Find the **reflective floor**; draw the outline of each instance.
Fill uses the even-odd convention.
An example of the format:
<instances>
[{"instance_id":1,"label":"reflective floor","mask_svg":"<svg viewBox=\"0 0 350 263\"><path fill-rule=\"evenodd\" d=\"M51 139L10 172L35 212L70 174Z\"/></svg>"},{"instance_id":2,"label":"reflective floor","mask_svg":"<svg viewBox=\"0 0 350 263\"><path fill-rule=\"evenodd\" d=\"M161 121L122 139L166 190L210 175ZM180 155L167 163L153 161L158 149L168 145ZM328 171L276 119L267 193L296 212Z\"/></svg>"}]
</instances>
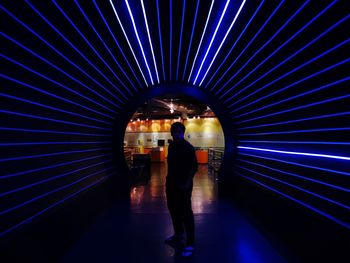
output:
<instances>
[{"instance_id":1,"label":"reflective floor","mask_svg":"<svg viewBox=\"0 0 350 263\"><path fill-rule=\"evenodd\" d=\"M164 185L166 173L166 164L153 164L151 181L147 184L135 186L131 191L131 205L120 201L113 204L80 239L64 256L62 262L150 262L154 263L183 262L208 262L223 263L228 262L251 263L273 263L286 262L263 235L244 218L230 203L218 198L215 178L208 176L207 165L201 165L195 177L192 202L195 215L196 231L196 253L190 258L181 258L181 247L172 247L163 243L164 238L172 234L171 222L166 206Z\"/></svg>"}]
</instances>

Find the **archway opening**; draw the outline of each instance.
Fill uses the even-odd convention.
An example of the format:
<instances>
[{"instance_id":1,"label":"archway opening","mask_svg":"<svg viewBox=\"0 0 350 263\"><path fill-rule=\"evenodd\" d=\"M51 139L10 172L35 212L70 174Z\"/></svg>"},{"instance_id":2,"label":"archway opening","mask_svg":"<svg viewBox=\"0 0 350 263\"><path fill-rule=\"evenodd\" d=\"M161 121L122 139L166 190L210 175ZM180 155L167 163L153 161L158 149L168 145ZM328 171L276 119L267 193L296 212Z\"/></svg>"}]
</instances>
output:
<instances>
[{"instance_id":1,"label":"archway opening","mask_svg":"<svg viewBox=\"0 0 350 263\"><path fill-rule=\"evenodd\" d=\"M131 182L134 184L147 182L150 178L151 174L151 166L158 165L163 165L166 167L168 147L172 140L170 129L173 122L181 122L186 126L185 139L191 143L196 149L197 160L202 170L206 169L208 173L216 178L224 157L225 147L225 138L221 124L214 112L209 106L195 98L187 95L181 95L168 94L152 98L146 101L135 111L126 128L123 142L125 159L131 172Z\"/></svg>"}]
</instances>

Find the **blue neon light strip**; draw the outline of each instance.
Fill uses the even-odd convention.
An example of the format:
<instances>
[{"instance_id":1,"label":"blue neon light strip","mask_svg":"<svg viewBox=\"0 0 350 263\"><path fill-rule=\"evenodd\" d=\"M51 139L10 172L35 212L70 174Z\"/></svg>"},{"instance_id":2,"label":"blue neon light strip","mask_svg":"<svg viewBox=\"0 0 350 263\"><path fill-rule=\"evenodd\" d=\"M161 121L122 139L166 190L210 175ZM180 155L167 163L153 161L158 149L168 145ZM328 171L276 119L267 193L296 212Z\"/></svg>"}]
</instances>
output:
<instances>
[{"instance_id":1,"label":"blue neon light strip","mask_svg":"<svg viewBox=\"0 0 350 263\"><path fill-rule=\"evenodd\" d=\"M29 114L27 114L19 112L10 111L6 110L1 110L0 108L0 113L8 114L13 115L30 118L35 119L43 120L53 122L66 124L83 127L92 128L102 130L110 131L113 129L111 128L105 128L97 126L89 125L73 122L61 120L45 117Z\"/></svg>"},{"instance_id":2,"label":"blue neon light strip","mask_svg":"<svg viewBox=\"0 0 350 263\"><path fill-rule=\"evenodd\" d=\"M350 210L350 207L348 206L326 197L313 192L306 189L284 181L267 175L250 169L244 167L240 165L237 165L237 167L261 176L272 180L288 186L299 190L308 194L312 195L321 199L327 201L331 203L339 206L346 209Z\"/></svg>"},{"instance_id":3,"label":"blue neon light strip","mask_svg":"<svg viewBox=\"0 0 350 263\"><path fill-rule=\"evenodd\" d=\"M111 3L112 8L120 26L126 39L130 49L136 62L139 69L147 87L149 86L147 81L141 68L138 60L131 45L126 33L120 19L118 14L116 10L112 1L113 0L110 0L110 5Z\"/></svg>"},{"instance_id":4,"label":"blue neon light strip","mask_svg":"<svg viewBox=\"0 0 350 263\"><path fill-rule=\"evenodd\" d=\"M235 123L239 124L259 119L273 116L284 113L302 109L315 106L320 105L327 103L334 102L340 100L346 99L350 97L350 95L345 95L343 96L337 97L320 101L296 107L290 109L277 112L276 112L262 116L257 117L249 119L246 119ZM239 118L240 117L251 113L256 112L256 110L252 110L254 111L247 112L243 114L235 116L235 118Z\"/></svg>"},{"instance_id":5,"label":"blue neon light strip","mask_svg":"<svg viewBox=\"0 0 350 263\"><path fill-rule=\"evenodd\" d=\"M212 88L215 88L221 81L224 77L231 69L238 60L253 42L260 33L264 28L266 25L273 17L284 2L284 0L282 0L274 10L267 20L264 23L260 28L258 31L245 47L231 64L216 83L216 85ZM226 82L225 84L221 86L221 88L215 93L218 94L227 84ZM219 97L221 98L226 95L223 95Z\"/></svg>"},{"instance_id":6,"label":"blue neon light strip","mask_svg":"<svg viewBox=\"0 0 350 263\"><path fill-rule=\"evenodd\" d=\"M176 71L176 81L178 81L178 76L180 60L180 56L182 47L182 42L183 28L185 12L186 2L186 0L184 0L182 12L182 17L180 33L179 47L178 51L178 55Z\"/></svg>"},{"instance_id":7,"label":"blue neon light strip","mask_svg":"<svg viewBox=\"0 0 350 263\"><path fill-rule=\"evenodd\" d=\"M194 85L195 85L199 75L202 69L204 63L211 48L213 42L216 36L218 30L221 24L222 20L225 15L227 8L230 2L230 0L227 0L226 4L223 11L221 15L218 23L216 27L213 35L205 54L203 58L196 76L194 81L193 84Z\"/></svg>"},{"instance_id":8,"label":"blue neon light strip","mask_svg":"<svg viewBox=\"0 0 350 263\"><path fill-rule=\"evenodd\" d=\"M162 63L163 79L164 82L166 78L165 71L164 63L163 46L162 39L161 28L160 17L159 4L158 0L156 0L157 12L158 29L159 38L160 48Z\"/></svg>"},{"instance_id":9,"label":"blue neon light strip","mask_svg":"<svg viewBox=\"0 0 350 263\"><path fill-rule=\"evenodd\" d=\"M172 5L173 5L172 0L169 0L169 17L170 21L169 22L170 28L169 33L170 31L169 36L170 40L169 45L169 80L172 81L172 45L173 25L173 21L172 14L173 16Z\"/></svg>"},{"instance_id":10,"label":"blue neon light strip","mask_svg":"<svg viewBox=\"0 0 350 263\"><path fill-rule=\"evenodd\" d=\"M193 71L196 61L199 51L201 47L205 32L206 32L207 27L211 14L213 5L214 5L215 0L212 0L208 16L207 17L207 18L203 32L201 37L200 42L197 49L195 57L193 61L190 73L188 78L188 82L190 82L190 81Z\"/></svg>"},{"instance_id":11,"label":"blue neon light strip","mask_svg":"<svg viewBox=\"0 0 350 263\"><path fill-rule=\"evenodd\" d=\"M79 179L61 187L55 189L46 193L35 197L22 203L10 208L0 212L0 215L4 215L5 214L13 211L19 208L29 204L42 198L48 196L52 194L68 188L73 185L78 183L103 172L105 172L114 167L112 166L113 167L106 168L102 170L95 172L87 176L85 176Z\"/></svg>"},{"instance_id":12,"label":"blue neon light strip","mask_svg":"<svg viewBox=\"0 0 350 263\"><path fill-rule=\"evenodd\" d=\"M247 86L237 92L237 95L256 83L258 81L263 78L267 75L287 62L301 52L321 38L332 30L340 24L346 20L342 19L333 25L317 37L308 43L308 44L301 48L297 51L267 72L255 80ZM333 2L304 26L299 30L291 37L287 40L266 58L247 74L238 82L232 87L231 86L231 90L248 77L254 72L270 58L286 45L310 25L334 4L336 2Z\"/></svg>"},{"instance_id":13,"label":"blue neon light strip","mask_svg":"<svg viewBox=\"0 0 350 263\"><path fill-rule=\"evenodd\" d=\"M340 156L324 154L308 153L302 152L298 152L284 151L271 149L261 148L249 147L241 146L237 146L237 148L242 149L247 149L251 150L260 151L270 152L287 154L296 155L310 156L317 157L330 158L335 159L346 160L350 161L350 157L344 156Z\"/></svg>"},{"instance_id":14,"label":"blue neon light strip","mask_svg":"<svg viewBox=\"0 0 350 263\"><path fill-rule=\"evenodd\" d=\"M293 177L299 178L304 180L309 181L323 185L329 187L342 191L350 193L350 189L341 187L336 185L331 184L318 180L303 176L288 172L273 168L269 166L263 165L258 163L245 160L238 158L237 159L237 160L250 164L252 164L261 167L284 174L289 175Z\"/></svg>"},{"instance_id":15,"label":"blue neon light strip","mask_svg":"<svg viewBox=\"0 0 350 263\"><path fill-rule=\"evenodd\" d=\"M95 94L111 104L117 108L121 108L120 106L114 103L89 87L61 69L54 64L39 55L23 45L14 39L7 35L0 32L0 35L6 38L31 54L41 60L48 64L63 74L72 79ZM19 65L24 68L60 86L79 96L80 97L84 98L89 101L100 106L105 109L112 112L116 112L115 111L104 105L99 103L92 99L72 89L71 89L60 83L51 79L44 75L8 57L2 54L0 54L0 56L10 61L15 64Z\"/></svg>"},{"instance_id":16,"label":"blue neon light strip","mask_svg":"<svg viewBox=\"0 0 350 263\"><path fill-rule=\"evenodd\" d=\"M8 76L4 75L0 73L0 77L1 77L8 80L29 88L36 91L44 94L49 96L69 103L82 108L93 112L106 117L113 119L115 118L111 116L100 112L76 102L70 100L52 93L46 91L28 84L12 78ZM0 55L2 58L1 54ZM10 61L13 62L15 61ZM32 72L35 73L37 72Z\"/></svg>"},{"instance_id":17,"label":"blue neon light strip","mask_svg":"<svg viewBox=\"0 0 350 263\"><path fill-rule=\"evenodd\" d=\"M185 80L185 76L188 62L189 55L191 48L193 37L195 27L197 18L199 3L200 5L200 0L197 0L196 9L194 19L192 26L192 28L190 40L187 52L186 59L185 63L184 68L182 79L183 81Z\"/></svg>"},{"instance_id":18,"label":"blue neon light strip","mask_svg":"<svg viewBox=\"0 0 350 263\"><path fill-rule=\"evenodd\" d=\"M28 185L26 185L22 187L10 190L3 193L0 193L0 197L4 197L4 196L12 194L38 185L52 181L75 173L80 172L87 169L98 166L98 165L105 164L112 161L112 159L108 159L108 160L97 163L92 165L86 166L83 167L69 172L57 175Z\"/></svg>"},{"instance_id":19,"label":"blue neon light strip","mask_svg":"<svg viewBox=\"0 0 350 263\"><path fill-rule=\"evenodd\" d=\"M310 1L311 0L308 0L279 28L273 35L273 36L262 45L247 61L240 69L235 72L235 74L230 77L230 79L222 86L224 87L230 82L247 66L259 53L261 51L285 28L294 18L294 17L298 15ZM251 71L238 81L234 86L230 87L229 91L233 90L236 86L249 76L256 69L254 69ZM241 91L241 90L237 92L238 94L243 91ZM282 45L284 45L288 42L284 42L284 44Z\"/></svg>"},{"instance_id":20,"label":"blue neon light strip","mask_svg":"<svg viewBox=\"0 0 350 263\"><path fill-rule=\"evenodd\" d=\"M201 86L207 75L209 71L217 56L217 55L221 49L221 48L225 41L232 28L238 17L242 9L243 8L246 1L247 0L243 0L243 1L232 22L224 37L221 42L214 56L201 81L199 84L199 86Z\"/></svg>"},{"instance_id":21,"label":"blue neon light strip","mask_svg":"<svg viewBox=\"0 0 350 263\"><path fill-rule=\"evenodd\" d=\"M337 26L345 21L346 19L344 18L335 24L325 31L323 33L293 54L287 58L267 72L242 89L237 93L239 93L245 90L255 84L255 83L269 74L273 71L281 66L298 54L304 50L315 42L335 28ZM332 50L339 47L337 46L325 52L313 59L298 67L292 71L288 72L288 75L293 72L321 57L324 55L328 54L329 52L334 51ZM249 96L242 98L233 104L239 103L242 100L249 97ZM340 45L347 44L346 43L342 42L344 43L340 43ZM229 98L233 98L237 95L234 95ZM262 64L265 60L263 62L259 64L256 68ZM279 47L281 48L283 45ZM269 58L272 54L268 57ZM270 82L269 84L266 85L270 85Z\"/></svg>"},{"instance_id":22,"label":"blue neon light strip","mask_svg":"<svg viewBox=\"0 0 350 263\"><path fill-rule=\"evenodd\" d=\"M133 75L138 83L141 88L142 86L142 85L137 77L135 72L131 66L128 59L126 57L124 53L112 31L103 14L98 6L96 2L96 0L93 0L94 6L95 4L96 9L100 15L113 39L121 53L130 70L132 71ZM133 85L134 90L137 91L137 88Z\"/></svg>"},{"instance_id":23,"label":"blue neon light strip","mask_svg":"<svg viewBox=\"0 0 350 263\"><path fill-rule=\"evenodd\" d=\"M350 131L350 127L343 127L339 128L332 128L314 129L295 130L288 131L276 132L252 133L241 133L238 135L243 136L251 136L264 135L283 134L303 133L320 132L340 131Z\"/></svg>"},{"instance_id":24,"label":"blue neon light strip","mask_svg":"<svg viewBox=\"0 0 350 263\"><path fill-rule=\"evenodd\" d=\"M111 174L108 175L95 181L94 183L90 184L87 186L68 196L55 203L40 211L36 213L32 216L24 220L8 229L0 233L0 236L3 236L16 229L22 225L33 220L33 219L49 210L50 209L58 205L75 196L82 192L107 179L107 177L113 175Z\"/></svg>"},{"instance_id":25,"label":"blue neon light strip","mask_svg":"<svg viewBox=\"0 0 350 263\"><path fill-rule=\"evenodd\" d=\"M350 145L350 142L334 142L316 141L272 141L254 140L239 140L240 144L241 142L246 143L246 142L251 143L260 143L283 144L314 144L321 145L319 144L326 145Z\"/></svg>"},{"instance_id":26,"label":"blue neon light strip","mask_svg":"<svg viewBox=\"0 0 350 263\"><path fill-rule=\"evenodd\" d=\"M52 0L53 3L62 14L73 27L76 31L84 40L94 53L109 70L118 81L125 87L127 87L125 85L119 78L115 73L114 71L109 65L101 56L84 35L69 17L61 7L57 4L55 0ZM114 88L119 91L120 94L127 100L127 96L119 89L118 89L110 79L101 72L103 71L98 70L98 71L102 77L103 76L106 81ZM120 103L124 104L125 103L121 100L120 100L118 96L114 95L109 89L105 89L109 94L120 101Z\"/></svg>"},{"instance_id":27,"label":"blue neon light strip","mask_svg":"<svg viewBox=\"0 0 350 263\"><path fill-rule=\"evenodd\" d=\"M0 5L0 8L4 11L16 21L24 27L30 32L37 37L44 43L49 47L81 72L95 83L104 89L104 87L87 73L78 66L59 51L42 37L11 13ZM119 105L117 105L101 95L78 80L55 65L34 52L27 48L23 45L12 38L8 36L1 31L0 34L6 37L24 49L40 59L44 61L53 67L80 84L102 98L110 103L116 107L120 109ZM46 18L43 18L55 31L57 33L77 52L82 56L84 56L69 40L65 38L65 36L52 25Z\"/></svg>"},{"instance_id":28,"label":"blue neon light strip","mask_svg":"<svg viewBox=\"0 0 350 263\"><path fill-rule=\"evenodd\" d=\"M123 68L122 68L117 60L105 42L97 31L88 17L77 1L75 0L74 2L78 7L80 11L83 15L86 20L95 33L106 49L118 67L122 72L129 82L130 82L131 86L133 86L133 83L128 76ZM118 80L126 90L131 96L133 95L129 88L125 85L125 83L117 76L119 75L114 74ZM115 87L122 96L127 99L127 97L121 90L116 87ZM114 70L113 73L115 73Z\"/></svg>"},{"instance_id":29,"label":"blue neon light strip","mask_svg":"<svg viewBox=\"0 0 350 263\"><path fill-rule=\"evenodd\" d=\"M50 153L33 155L22 156L7 158L0 158L0 163L3 162L16 161L21 160L38 158L55 156L60 155L70 154L77 153L84 153L96 151L106 150L110 150L113 148L109 147L104 147L102 148L97 148L85 150L79 150L67 151Z\"/></svg>"},{"instance_id":30,"label":"blue neon light strip","mask_svg":"<svg viewBox=\"0 0 350 263\"><path fill-rule=\"evenodd\" d=\"M229 108L241 101L246 99L256 93L275 83L276 82L293 73L309 64L326 55L340 47L350 42L350 38L338 44L332 48L328 50L308 61L290 71L275 79L271 82L265 85L246 96L233 103L228 106ZM255 103L267 97L269 97L286 89L301 82L316 76L329 70L346 63L350 61L350 59L348 58L318 72L312 74L292 84L278 90L266 96L260 98L254 102ZM245 104L244 106L240 107L240 109L252 104L252 103L248 103L250 104ZM226 103L231 100L231 97L227 99L226 98L225 103Z\"/></svg>"},{"instance_id":31,"label":"blue neon light strip","mask_svg":"<svg viewBox=\"0 0 350 263\"><path fill-rule=\"evenodd\" d=\"M329 114L323 115L306 118L292 120L288 121L272 123L260 125L237 128L237 130L243 130L256 128L272 126L286 124L294 123L299 122L314 120L319 119L336 117L350 115L350 112L339 112L341 113Z\"/></svg>"},{"instance_id":32,"label":"blue neon light strip","mask_svg":"<svg viewBox=\"0 0 350 263\"><path fill-rule=\"evenodd\" d=\"M88 133L73 132L65 131L46 130L32 129L21 128L7 127L0 127L0 132L1 130L6 131L27 132L38 133L49 133L56 134L73 135L90 136L107 137L111 137L111 134L106 134Z\"/></svg>"},{"instance_id":33,"label":"blue neon light strip","mask_svg":"<svg viewBox=\"0 0 350 263\"><path fill-rule=\"evenodd\" d=\"M127 6L128 12L133 26L136 37L138 41L139 46L141 50L143 57L145 63L151 80L152 85L154 84L152 76L144 51L143 46L139 37L139 36L134 19L132 12L129 5L128 0L125 0L125 2Z\"/></svg>"},{"instance_id":34,"label":"blue neon light strip","mask_svg":"<svg viewBox=\"0 0 350 263\"><path fill-rule=\"evenodd\" d=\"M157 79L157 83L159 83L160 82L158 72L157 66L154 54L152 41L151 40L151 36L150 36L148 24L147 19L146 12L144 6L143 0L141 0L142 8L145 22L148 36L149 41L152 54L154 65L156 73Z\"/></svg>"},{"instance_id":35,"label":"blue neon light strip","mask_svg":"<svg viewBox=\"0 0 350 263\"><path fill-rule=\"evenodd\" d=\"M263 4L265 0L262 0L260 4L252 16L249 21L246 25L244 29L243 29L233 45L232 45L230 50L227 54L225 58L223 60L220 65L217 69L212 75L212 76L209 80L205 86L205 88L208 88L209 85L218 72L227 60L229 56L232 52L238 42L241 38L244 33L251 23L255 16L258 12ZM216 83L210 90L212 91L216 85Z\"/></svg>"},{"instance_id":36,"label":"blue neon light strip","mask_svg":"<svg viewBox=\"0 0 350 263\"><path fill-rule=\"evenodd\" d=\"M108 126L112 126L112 123L98 119L87 116L70 111L65 110L47 105L33 101L6 94L0 93L0 97L4 97L6 98L24 102L30 104L34 105L48 109L69 114L74 116L78 116L84 118L98 122L104 123L110 125Z\"/></svg>"},{"instance_id":37,"label":"blue neon light strip","mask_svg":"<svg viewBox=\"0 0 350 263\"><path fill-rule=\"evenodd\" d=\"M97 68L85 55L68 40L52 23L35 8L30 2L26 1L26 2L43 20L57 33L81 56L84 60L88 62L88 64L94 68L102 77L114 87L114 84L104 75L102 71ZM113 94L110 90L101 85L100 87L101 87L112 96L116 99L122 104L124 104L122 100L118 97ZM53 1L53 2L61 12L67 19L72 25L74 28L75 26L73 22L72 24L72 22L60 7ZM78 33L80 33L79 29L76 29ZM96 49L95 52L97 53ZM89 43L88 43L88 44L92 45Z\"/></svg>"},{"instance_id":38,"label":"blue neon light strip","mask_svg":"<svg viewBox=\"0 0 350 263\"><path fill-rule=\"evenodd\" d=\"M285 102L298 98L303 97L312 93L314 93L322 90L333 86L350 80L350 77L346 77L346 78L330 83L314 89L310 90L306 92L301 93L294 96L289 97L283 100L278 101L274 103L270 103L267 105L259 108L259 111ZM251 114L254 111L250 111ZM236 111L235 109L234 111Z\"/></svg>"},{"instance_id":39,"label":"blue neon light strip","mask_svg":"<svg viewBox=\"0 0 350 263\"><path fill-rule=\"evenodd\" d=\"M0 147L17 146L24 146L43 145L56 145L73 144L71 145L78 144L110 144L113 142L111 141L69 141L49 141L45 142L41 141L40 142L36 141L38 142L12 142L0 143Z\"/></svg>"},{"instance_id":40,"label":"blue neon light strip","mask_svg":"<svg viewBox=\"0 0 350 263\"><path fill-rule=\"evenodd\" d=\"M29 170L27 170L10 174L8 174L0 176L0 179L4 179L13 177L27 174L41 171L53 168L62 167L73 164L85 161L89 161L97 158L110 156L112 154L101 154L103 155L99 155L91 157L84 158L80 158L77 160L66 162L61 163L53 165L46 166Z\"/></svg>"},{"instance_id":41,"label":"blue neon light strip","mask_svg":"<svg viewBox=\"0 0 350 263\"><path fill-rule=\"evenodd\" d=\"M254 179L244 175L238 172L235 172L244 178L251 181L256 183L268 189L285 197L303 206L308 208L313 211L317 213L346 228L350 230L350 225L318 209L299 200L293 197L275 189Z\"/></svg>"},{"instance_id":42,"label":"blue neon light strip","mask_svg":"<svg viewBox=\"0 0 350 263\"><path fill-rule=\"evenodd\" d=\"M305 165L300 163L291 162L279 159L266 157L261 156L257 155L248 154L240 152L238 153L241 155L248 156L263 159L275 161L285 163L290 164L307 168L309 168L323 171L328 172L340 174L347 176L350 176L350 173L324 168L309 165Z\"/></svg>"}]
</instances>

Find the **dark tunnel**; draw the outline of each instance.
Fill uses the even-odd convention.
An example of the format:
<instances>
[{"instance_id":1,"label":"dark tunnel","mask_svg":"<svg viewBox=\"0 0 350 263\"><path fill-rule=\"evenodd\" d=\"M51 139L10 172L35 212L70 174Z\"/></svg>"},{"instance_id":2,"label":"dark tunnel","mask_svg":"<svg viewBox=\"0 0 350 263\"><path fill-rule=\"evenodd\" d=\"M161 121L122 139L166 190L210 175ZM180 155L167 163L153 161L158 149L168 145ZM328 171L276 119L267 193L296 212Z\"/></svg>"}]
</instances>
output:
<instances>
[{"instance_id":1,"label":"dark tunnel","mask_svg":"<svg viewBox=\"0 0 350 263\"><path fill-rule=\"evenodd\" d=\"M128 203L130 190L130 171L125 160L123 141L125 130L136 109L149 99L168 94L190 96L206 104L214 111L221 123L225 138L224 160L216 178L219 199L229 200L280 253L286 262L340 262L350 248L350 44L350 4L345 0L334 1L208 0L72 1L1 1L1 92L0 115L1 247L8 252L0 254L10 258L1 262L13 262L22 257L32 261L57 262L107 208L121 202ZM256 255L248 258L225 258L220 262L272 262ZM183 262L155 259L148 262ZM121 219L128 212L118 208ZM120 262L134 262L124 257ZM206 262L196 257L193 262ZM44 247L36 252L38 244Z\"/></svg>"}]
</instances>

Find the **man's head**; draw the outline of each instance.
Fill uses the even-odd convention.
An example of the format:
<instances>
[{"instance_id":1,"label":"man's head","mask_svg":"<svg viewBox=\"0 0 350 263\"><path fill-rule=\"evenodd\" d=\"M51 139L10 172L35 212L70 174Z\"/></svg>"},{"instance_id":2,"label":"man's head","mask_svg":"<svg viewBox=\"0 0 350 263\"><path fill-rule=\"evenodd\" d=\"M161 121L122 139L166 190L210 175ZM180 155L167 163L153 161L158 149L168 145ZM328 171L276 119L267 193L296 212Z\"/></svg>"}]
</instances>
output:
<instances>
[{"instance_id":1,"label":"man's head","mask_svg":"<svg viewBox=\"0 0 350 263\"><path fill-rule=\"evenodd\" d=\"M174 140L174 141L178 141L184 139L185 127L181 122L176 122L172 124L171 129L171 134Z\"/></svg>"}]
</instances>

